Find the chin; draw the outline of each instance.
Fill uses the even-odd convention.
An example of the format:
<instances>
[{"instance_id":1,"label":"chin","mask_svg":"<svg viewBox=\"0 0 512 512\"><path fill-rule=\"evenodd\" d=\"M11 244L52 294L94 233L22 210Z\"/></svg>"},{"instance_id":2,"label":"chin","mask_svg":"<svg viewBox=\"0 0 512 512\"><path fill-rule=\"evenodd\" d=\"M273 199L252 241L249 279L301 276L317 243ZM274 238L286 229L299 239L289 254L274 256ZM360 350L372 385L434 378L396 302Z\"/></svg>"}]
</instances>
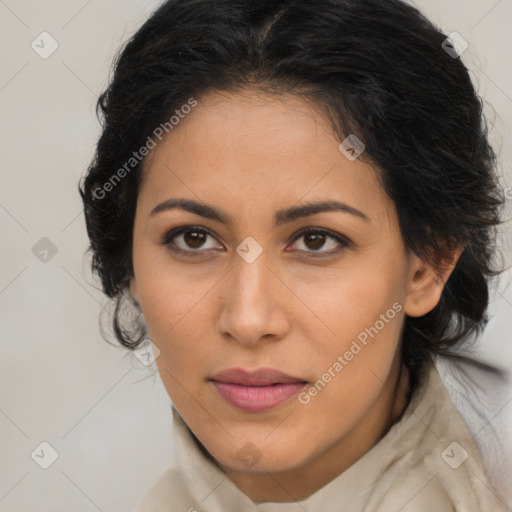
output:
<instances>
[{"instance_id":1,"label":"chin","mask_svg":"<svg viewBox=\"0 0 512 512\"><path fill-rule=\"evenodd\" d=\"M307 462L304 457L298 457L297 450L276 452L274 448L268 446L260 450L255 443L248 441L241 444L240 448L233 452L230 452L228 457L226 457L226 450L219 448L222 452L222 456L218 457L216 453L211 452L217 462L228 469L239 472L252 473L277 473L297 469Z\"/></svg>"}]
</instances>

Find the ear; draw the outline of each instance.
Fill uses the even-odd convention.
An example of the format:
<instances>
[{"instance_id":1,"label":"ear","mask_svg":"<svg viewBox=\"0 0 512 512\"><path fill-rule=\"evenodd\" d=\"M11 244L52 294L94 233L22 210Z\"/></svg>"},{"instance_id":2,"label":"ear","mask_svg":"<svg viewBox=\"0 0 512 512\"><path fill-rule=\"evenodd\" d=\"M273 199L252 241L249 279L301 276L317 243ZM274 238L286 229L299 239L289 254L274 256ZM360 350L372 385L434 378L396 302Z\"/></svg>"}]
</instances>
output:
<instances>
[{"instance_id":1,"label":"ear","mask_svg":"<svg viewBox=\"0 0 512 512\"><path fill-rule=\"evenodd\" d=\"M463 246L456 246L450 253L449 258L437 262L436 268L414 253L410 254L410 271L408 283L408 291L404 306L404 312L411 317L419 317L428 313L434 309L439 301L446 282L451 274L463 250Z\"/></svg>"}]
</instances>

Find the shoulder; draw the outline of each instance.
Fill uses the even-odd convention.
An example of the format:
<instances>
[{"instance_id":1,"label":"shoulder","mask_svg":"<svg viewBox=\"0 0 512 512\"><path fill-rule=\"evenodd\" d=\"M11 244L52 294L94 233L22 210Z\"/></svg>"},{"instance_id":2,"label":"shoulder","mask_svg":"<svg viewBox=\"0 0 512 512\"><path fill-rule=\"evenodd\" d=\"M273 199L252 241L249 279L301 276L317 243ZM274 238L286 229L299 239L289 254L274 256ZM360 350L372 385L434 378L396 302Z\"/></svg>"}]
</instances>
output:
<instances>
[{"instance_id":1,"label":"shoulder","mask_svg":"<svg viewBox=\"0 0 512 512\"><path fill-rule=\"evenodd\" d=\"M501 510L499 500L489 485L476 442L450 397L434 364L429 364L423 373L421 387L413 397L401 420L397 423L383 440L382 446L376 450L383 460L388 458L388 465L373 489L369 502L369 510L387 511L396 510L420 512L430 510L442 512L462 511L469 512L480 512L484 510Z\"/></svg>"},{"instance_id":2,"label":"shoulder","mask_svg":"<svg viewBox=\"0 0 512 512\"><path fill-rule=\"evenodd\" d=\"M512 465L510 457L512 446L509 421L507 414L507 406L512 399L512 392L510 374L503 370L472 357L464 355L438 357L436 363L437 368L448 395L470 431L480 451L486 471L495 486L511 498L509 483L512 478Z\"/></svg>"}]
</instances>

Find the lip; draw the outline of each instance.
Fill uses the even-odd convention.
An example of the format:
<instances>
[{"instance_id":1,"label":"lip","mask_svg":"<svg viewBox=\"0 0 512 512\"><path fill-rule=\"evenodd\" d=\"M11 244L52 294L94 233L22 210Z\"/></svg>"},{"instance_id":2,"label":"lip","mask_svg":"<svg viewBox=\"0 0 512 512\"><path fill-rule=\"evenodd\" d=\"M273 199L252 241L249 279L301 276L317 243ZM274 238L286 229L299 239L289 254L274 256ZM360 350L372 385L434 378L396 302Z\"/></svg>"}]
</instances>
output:
<instances>
[{"instance_id":1,"label":"lip","mask_svg":"<svg viewBox=\"0 0 512 512\"><path fill-rule=\"evenodd\" d=\"M256 412L264 411L275 407L283 403L299 392L308 383L303 379L294 377L270 368L261 368L254 371L250 371L239 368L233 368L222 371L209 379L224 400L231 405L245 411Z\"/></svg>"}]
</instances>

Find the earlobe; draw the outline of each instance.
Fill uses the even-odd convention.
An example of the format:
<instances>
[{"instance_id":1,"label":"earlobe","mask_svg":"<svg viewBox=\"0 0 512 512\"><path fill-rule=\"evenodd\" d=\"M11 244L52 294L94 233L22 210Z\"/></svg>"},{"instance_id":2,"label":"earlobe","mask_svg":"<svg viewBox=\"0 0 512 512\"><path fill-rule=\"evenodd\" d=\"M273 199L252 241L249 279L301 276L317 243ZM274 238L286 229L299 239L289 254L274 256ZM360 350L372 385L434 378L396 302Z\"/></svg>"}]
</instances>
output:
<instances>
[{"instance_id":1,"label":"earlobe","mask_svg":"<svg viewBox=\"0 0 512 512\"><path fill-rule=\"evenodd\" d=\"M415 254L411 254L411 270L408 285L408 292L404 306L404 310L407 315L414 317L420 317L432 311L438 304L442 294L445 284L452 272L462 252L462 247L458 246L452 253L449 261L445 261L436 268Z\"/></svg>"}]
</instances>

